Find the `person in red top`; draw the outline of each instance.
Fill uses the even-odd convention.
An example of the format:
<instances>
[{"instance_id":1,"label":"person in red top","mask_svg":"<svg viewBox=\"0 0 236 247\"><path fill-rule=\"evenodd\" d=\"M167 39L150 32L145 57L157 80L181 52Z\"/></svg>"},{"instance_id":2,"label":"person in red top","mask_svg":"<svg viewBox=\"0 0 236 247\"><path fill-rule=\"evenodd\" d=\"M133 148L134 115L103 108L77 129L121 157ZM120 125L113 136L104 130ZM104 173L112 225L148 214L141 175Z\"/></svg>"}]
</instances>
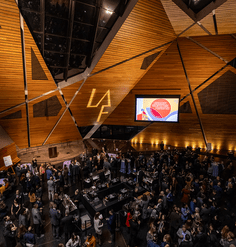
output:
<instances>
[{"instance_id":1,"label":"person in red top","mask_svg":"<svg viewBox=\"0 0 236 247\"><path fill-rule=\"evenodd\" d=\"M187 185L186 184L185 188L182 189L182 193L183 195L181 201L183 203L188 204L189 202L190 190L189 190Z\"/></svg>"},{"instance_id":2,"label":"person in red top","mask_svg":"<svg viewBox=\"0 0 236 247\"><path fill-rule=\"evenodd\" d=\"M130 228L130 220L132 219L132 215L130 210L128 210L126 221L126 225L128 228L129 230Z\"/></svg>"}]
</instances>

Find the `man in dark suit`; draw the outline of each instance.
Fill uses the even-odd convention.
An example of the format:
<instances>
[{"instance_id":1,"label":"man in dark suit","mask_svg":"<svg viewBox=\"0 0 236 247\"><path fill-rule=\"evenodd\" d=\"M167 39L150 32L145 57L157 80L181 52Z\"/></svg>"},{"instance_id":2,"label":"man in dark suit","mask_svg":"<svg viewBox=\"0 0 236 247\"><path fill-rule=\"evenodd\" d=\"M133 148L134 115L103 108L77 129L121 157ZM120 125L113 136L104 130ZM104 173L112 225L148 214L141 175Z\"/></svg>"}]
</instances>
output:
<instances>
[{"instance_id":1,"label":"man in dark suit","mask_svg":"<svg viewBox=\"0 0 236 247\"><path fill-rule=\"evenodd\" d=\"M20 164L19 162L15 168L16 177L17 185L19 185L20 178L22 173Z\"/></svg>"},{"instance_id":2,"label":"man in dark suit","mask_svg":"<svg viewBox=\"0 0 236 247\"><path fill-rule=\"evenodd\" d=\"M89 171L89 173L91 173L93 168L93 161L92 157L89 157L89 161L88 159L87 164Z\"/></svg>"},{"instance_id":3,"label":"man in dark suit","mask_svg":"<svg viewBox=\"0 0 236 247\"><path fill-rule=\"evenodd\" d=\"M53 235L53 237L59 238L59 233L60 221L61 215L60 210L57 210L56 208L56 204L53 204L53 208L50 209L49 213L51 220Z\"/></svg>"},{"instance_id":4,"label":"man in dark suit","mask_svg":"<svg viewBox=\"0 0 236 247\"><path fill-rule=\"evenodd\" d=\"M71 234L73 231L73 223L72 225L73 220L73 216L68 214L70 213L66 210L65 212L65 216L66 217L62 218L61 223L62 226L63 224L63 228L65 235L65 243L67 243L71 236Z\"/></svg>"},{"instance_id":5,"label":"man in dark suit","mask_svg":"<svg viewBox=\"0 0 236 247\"><path fill-rule=\"evenodd\" d=\"M137 240L138 232L140 228L140 222L137 217L137 216L134 215L132 219L131 221L130 219L130 233L129 246L132 247L136 246Z\"/></svg>"}]
</instances>

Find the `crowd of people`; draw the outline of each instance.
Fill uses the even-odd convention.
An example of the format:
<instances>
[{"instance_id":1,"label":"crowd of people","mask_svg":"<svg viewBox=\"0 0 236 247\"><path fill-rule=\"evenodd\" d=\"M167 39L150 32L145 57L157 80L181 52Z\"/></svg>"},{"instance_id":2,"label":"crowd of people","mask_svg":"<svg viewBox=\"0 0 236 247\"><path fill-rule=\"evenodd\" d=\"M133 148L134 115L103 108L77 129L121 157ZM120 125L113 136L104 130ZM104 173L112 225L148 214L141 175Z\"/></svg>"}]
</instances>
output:
<instances>
[{"instance_id":1,"label":"crowd of people","mask_svg":"<svg viewBox=\"0 0 236 247\"><path fill-rule=\"evenodd\" d=\"M115 246L116 215L112 209L106 219L98 212L94 215L93 227L96 234L89 233L83 244L81 238L74 230L74 219L67 208L62 206L62 200L65 192L70 186L75 185L76 189L71 198L78 209L79 216L80 193L84 188L84 179L89 178L92 172L103 170L111 170L109 180L118 176L124 181L131 179L137 184L131 195L132 200L122 209L125 220L124 225L129 235L127 242L129 247L140 246L139 231L145 231L146 239L143 246L154 247L172 247L176 246L187 247L193 246L210 247L216 246L231 247L236 247L235 195L236 181L234 166L231 159L216 162L213 156L209 155L203 156L189 148L181 151L175 150L160 150L148 155L141 153L136 155L130 151L114 154L108 154L105 145L99 153L95 148L88 155L84 152L68 166L53 166L49 164L38 164L36 159L33 159L30 167L18 164L15 168L15 175L8 173L4 186L16 186L12 205L7 206L4 193L0 193L0 216L4 221L4 229L3 233L7 247L18 246L34 246L40 238L44 237L45 207L49 206L48 215L50 217L53 237L60 242L61 230L64 234L64 242L57 246L83 246L93 247L97 244L103 246L102 235L105 224L110 232L110 243ZM148 192L139 197L136 193L140 186L148 188ZM48 200L41 200L46 192ZM148 186L146 176L152 179Z\"/></svg>"}]
</instances>

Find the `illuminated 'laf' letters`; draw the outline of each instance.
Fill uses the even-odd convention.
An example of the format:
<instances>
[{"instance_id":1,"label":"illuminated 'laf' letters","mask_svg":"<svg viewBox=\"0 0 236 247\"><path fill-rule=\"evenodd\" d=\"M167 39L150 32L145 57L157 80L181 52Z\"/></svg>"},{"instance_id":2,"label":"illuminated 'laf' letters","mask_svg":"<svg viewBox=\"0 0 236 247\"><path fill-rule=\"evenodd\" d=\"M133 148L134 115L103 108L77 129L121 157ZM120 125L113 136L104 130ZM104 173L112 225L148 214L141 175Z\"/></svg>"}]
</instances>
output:
<instances>
[{"instance_id":1,"label":"illuminated 'laf' letters","mask_svg":"<svg viewBox=\"0 0 236 247\"><path fill-rule=\"evenodd\" d=\"M97 119L97 122L99 122L102 114L108 114L108 112L103 112L104 108L107 107L111 107L110 92L110 90L107 91L96 105L92 105L92 103L96 90L97 89L93 89L89 100L87 106L87 108L91 108L92 107L97 108L105 97L107 96L108 102L108 104L106 105L102 105L102 106Z\"/></svg>"}]
</instances>

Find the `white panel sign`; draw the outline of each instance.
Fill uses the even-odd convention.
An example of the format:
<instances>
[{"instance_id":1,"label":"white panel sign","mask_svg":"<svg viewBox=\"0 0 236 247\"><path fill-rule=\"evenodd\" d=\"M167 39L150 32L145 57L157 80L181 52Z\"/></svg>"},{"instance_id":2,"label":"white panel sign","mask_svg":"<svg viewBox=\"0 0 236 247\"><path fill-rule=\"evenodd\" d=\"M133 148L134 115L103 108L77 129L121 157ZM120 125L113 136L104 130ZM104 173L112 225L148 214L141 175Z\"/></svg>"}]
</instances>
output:
<instances>
[{"instance_id":1,"label":"white panel sign","mask_svg":"<svg viewBox=\"0 0 236 247\"><path fill-rule=\"evenodd\" d=\"M3 157L4 163L6 167L13 165L12 160L10 155Z\"/></svg>"}]
</instances>

